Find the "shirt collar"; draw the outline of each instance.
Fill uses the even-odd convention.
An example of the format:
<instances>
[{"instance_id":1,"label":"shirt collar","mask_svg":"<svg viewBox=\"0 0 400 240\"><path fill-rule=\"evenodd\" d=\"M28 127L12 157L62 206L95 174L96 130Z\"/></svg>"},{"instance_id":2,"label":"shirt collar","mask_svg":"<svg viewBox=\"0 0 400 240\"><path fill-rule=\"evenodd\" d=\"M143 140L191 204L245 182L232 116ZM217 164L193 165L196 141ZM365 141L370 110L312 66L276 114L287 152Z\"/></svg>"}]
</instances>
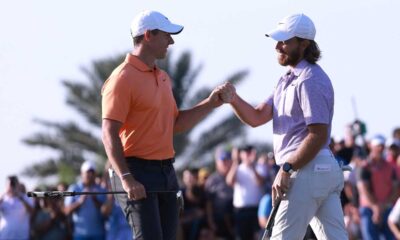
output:
<instances>
[{"instance_id":1,"label":"shirt collar","mask_svg":"<svg viewBox=\"0 0 400 240\"><path fill-rule=\"evenodd\" d=\"M307 61L303 59L304 60L302 60L294 67L290 67L290 70L288 71L292 71L295 76L298 77L299 77L301 73L309 63Z\"/></svg>"},{"instance_id":2,"label":"shirt collar","mask_svg":"<svg viewBox=\"0 0 400 240\"><path fill-rule=\"evenodd\" d=\"M145 72L151 72L157 70L157 69L156 65L153 70L136 56L129 53L126 55L125 62L126 62L140 71Z\"/></svg>"}]
</instances>

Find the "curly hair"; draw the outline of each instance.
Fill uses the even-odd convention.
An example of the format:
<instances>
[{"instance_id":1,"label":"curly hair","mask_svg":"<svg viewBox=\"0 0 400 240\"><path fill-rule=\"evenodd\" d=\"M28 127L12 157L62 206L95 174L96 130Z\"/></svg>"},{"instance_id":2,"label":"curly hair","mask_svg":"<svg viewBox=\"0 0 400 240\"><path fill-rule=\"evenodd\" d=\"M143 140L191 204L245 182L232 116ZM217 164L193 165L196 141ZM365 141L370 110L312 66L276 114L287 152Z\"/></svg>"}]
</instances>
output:
<instances>
[{"instance_id":1,"label":"curly hair","mask_svg":"<svg viewBox=\"0 0 400 240\"><path fill-rule=\"evenodd\" d=\"M304 59L308 61L309 63L314 64L321 58L321 52L319 47L317 43L313 40L307 40L310 42L309 46L305 49L304 54ZM297 38L301 41L307 39Z\"/></svg>"}]
</instances>

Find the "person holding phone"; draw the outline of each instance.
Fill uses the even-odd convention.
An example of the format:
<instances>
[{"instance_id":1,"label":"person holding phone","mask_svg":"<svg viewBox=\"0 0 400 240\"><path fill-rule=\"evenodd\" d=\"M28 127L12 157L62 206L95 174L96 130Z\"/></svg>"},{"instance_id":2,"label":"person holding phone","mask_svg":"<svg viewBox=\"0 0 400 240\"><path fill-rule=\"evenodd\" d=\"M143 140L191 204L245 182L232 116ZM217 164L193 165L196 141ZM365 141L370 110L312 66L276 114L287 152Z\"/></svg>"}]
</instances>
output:
<instances>
[{"instance_id":1,"label":"person holding phone","mask_svg":"<svg viewBox=\"0 0 400 240\"><path fill-rule=\"evenodd\" d=\"M7 177L5 193L0 197L0 239L16 239L27 240L29 239L30 223L30 216L33 210L33 203L32 199L29 199L26 194L22 190L22 186L19 182L18 177L14 175Z\"/></svg>"},{"instance_id":2,"label":"person holding phone","mask_svg":"<svg viewBox=\"0 0 400 240\"><path fill-rule=\"evenodd\" d=\"M258 165L256 159L257 152L253 145L246 145L238 149L232 149L232 166L227 174L226 181L228 185L233 187L233 203L234 209L235 231L239 239L249 239L249 235L254 238L259 230L257 210L258 212L258 205L264 193L264 185L267 175L267 169L261 165Z\"/></svg>"}]
</instances>

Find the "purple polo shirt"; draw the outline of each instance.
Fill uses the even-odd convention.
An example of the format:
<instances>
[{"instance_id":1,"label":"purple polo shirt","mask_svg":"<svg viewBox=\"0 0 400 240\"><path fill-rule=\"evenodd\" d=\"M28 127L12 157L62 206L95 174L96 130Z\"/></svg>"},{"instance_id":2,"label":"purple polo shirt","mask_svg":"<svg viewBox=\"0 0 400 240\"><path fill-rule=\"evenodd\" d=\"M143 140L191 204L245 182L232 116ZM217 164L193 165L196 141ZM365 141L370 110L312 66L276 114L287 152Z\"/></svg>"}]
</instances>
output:
<instances>
[{"instance_id":1,"label":"purple polo shirt","mask_svg":"<svg viewBox=\"0 0 400 240\"><path fill-rule=\"evenodd\" d=\"M331 125L334 108L334 91L330 79L318 64L309 64L306 60L302 60L296 67L290 69L291 74L295 74L292 78L287 75L281 77L271 96L265 102L273 107L273 139L274 151L277 164L282 165L292 152L296 150L308 134L307 126L311 124L328 124L328 136L330 136L331 130ZM323 148L328 150L329 137Z\"/></svg>"}]
</instances>

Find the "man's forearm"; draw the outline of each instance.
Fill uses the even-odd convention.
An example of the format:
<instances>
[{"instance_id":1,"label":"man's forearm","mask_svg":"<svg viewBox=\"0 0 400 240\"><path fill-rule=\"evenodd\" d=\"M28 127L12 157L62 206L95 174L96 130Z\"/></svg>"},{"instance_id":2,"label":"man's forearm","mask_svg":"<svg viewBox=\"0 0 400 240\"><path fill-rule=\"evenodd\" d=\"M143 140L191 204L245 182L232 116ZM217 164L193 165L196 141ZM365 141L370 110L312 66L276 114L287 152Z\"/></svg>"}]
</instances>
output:
<instances>
[{"instance_id":1,"label":"man's forearm","mask_svg":"<svg viewBox=\"0 0 400 240\"><path fill-rule=\"evenodd\" d=\"M102 138L104 146L108 159L117 175L120 176L125 173L129 173L129 169L125 161L125 157L123 151L123 147L120 139L118 133L118 129L112 129L115 127L109 126L104 126L108 124L106 123L104 124L103 124L103 134Z\"/></svg>"},{"instance_id":2,"label":"man's forearm","mask_svg":"<svg viewBox=\"0 0 400 240\"><path fill-rule=\"evenodd\" d=\"M214 106L210 103L208 99L205 99L194 107L190 109L186 110L183 110L179 111L178 117L175 121L174 129L174 133L181 133L186 131L192 128L197 124L207 115L214 109Z\"/></svg>"},{"instance_id":3,"label":"man's forearm","mask_svg":"<svg viewBox=\"0 0 400 240\"><path fill-rule=\"evenodd\" d=\"M365 203L372 208L373 206L378 207L378 206L377 202L375 198L369 190L368 184L366 181L362 180L358 182L357 183L357 189L359 193L360 197L362 195L366 197L364 198L367 202Z\"/></svg>"},{"instance_id":4,"label":"man's forearm","mask_svg":"<svg viewBox=\"0 0 400 240\"><path fill-rule=\"evenodd\" d=\"M64 212L67 216L68 215L72 213L78 209L80 208L80 206L84 203L79 200L77 201L76 201L72 203L68 206L65 207L64 210L65 208Z\"/></svg>"},{"instance_id":5,"label":"man's forearm","mask_svg":"<svg viewBox=\"0 0 400 240\"><path fill-rule=\"evenodd\" d=\"M318 153L325 144L327 140L327 131L326 126L321 125L317 126L313 126L311 132L309 126L309 133L297 149L291 156L287 161L292 164L294 170L300 169L312 160L313 160Z\"/></svg>"},{"instance_id":6,"label":"man's forearm","mask_svg":"<svg viewBox=\"0 0 400 240\"><path fill-rule=\"evenodd\" d=\"M226 181L227 185L231 186L231 188L234 184L236 180L236 175L238 167L238 163L233 163L226 177Z\"/></svg>"},{"instance_id":7,"label":"man's forearm","mask_svg":"<svg viewBox=\"0 0 400 240\"><path fill-rule=\"evenodd\" d=\"M232 106L237 117L244 123L249 125L253 127L256 127L261 125L271 120L272 118L272 107L264 103L259 106L255 108L245 101L238 95L236 95L234 99L231 103L231 107Z\"/></svg>"}]
</instances>

